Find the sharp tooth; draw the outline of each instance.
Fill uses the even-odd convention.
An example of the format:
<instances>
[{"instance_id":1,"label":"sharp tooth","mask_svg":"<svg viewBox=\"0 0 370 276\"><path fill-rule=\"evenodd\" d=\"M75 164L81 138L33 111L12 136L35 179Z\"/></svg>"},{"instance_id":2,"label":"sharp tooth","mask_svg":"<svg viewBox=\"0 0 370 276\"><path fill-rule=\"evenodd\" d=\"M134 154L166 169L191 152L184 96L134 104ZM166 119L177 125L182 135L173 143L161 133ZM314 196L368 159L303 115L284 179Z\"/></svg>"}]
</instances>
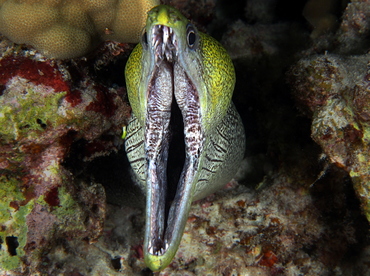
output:
<instances>
[{"instance_id":1,"label":"sharp tooth","mask_svg":"<svg viewBox=\"0 0 370 276\"><path fill-rule=\"evenodd\" d=\"M153 41L154 48L156 48L158 45L159 44L159 40L154 38Z\"/></svg>"},{"instance_id":2,"label":"sharp tooth","mask_svg":"<svg viewBox=\"0 0 370 276\"><path fill-rule=\"evenodd\" d=\"M166 50L170 36L169 38L169 28L165 26L163 26L163 34L162 49L163 55L167 56L166 55Z\"/></svg>"},{"instance_id":3,"label":"sharp tooth","mask_svg":"<svg viewBox=\"0 0 370 276\"><path fill-rule=\"evenodd\" d=\"M172 61L172 52L168 49L166 49L166 54L165 52L166 56L166 57L168 61Z\"/></svg>"},{"instance_id":4,"label":"sharp tooth","mask_svg":"<svg viewBox=\"0 0 370 276\"><path fill-rule=\"evenodd\" d=\"M163 255L165 251L164 248L161 248L160 251L160 255Z\"/></svg>"},{"instance_id":5,"label":"sharp tooth","mask_svg":"<svg viewBox=\"0 0 370 276\"><path fill-rule=\"evenodd\" d=\"M177 47L176 42L176 37L175 33L172 37L172 44L175 46L173 47Z\"/></svg>"},{"instance_id":6,"label":"sharp tooth","mask_svg":"<svg viewBox=\"0 0 370 276\"><path fill-rule=\"evenodd\" d=\"M148 252L153 255L154 255L154 251L152 246L151 245L148 249Z\"/></svg>"},{"instance_id":7,"label":"sharp tooth","mask_svg":"<svg viewBox=\"0 0 370 276\"><path fill-rule=\"evenodd\" d=\"M163 41L162 43L162 49L161 56L164 56L165 54L165 49L166 45Z\"/></svg>"},{"instance_id":8,"label":"sharp tooth","mask_svg":"<svg viewBox=\"0 0 370 276\"><path fill-rule=\"evenodd\" d=\"M169 28L165 26L163 28L163 42L166 43L167 43L169 36Z\"/></svg>"}]
</instances>

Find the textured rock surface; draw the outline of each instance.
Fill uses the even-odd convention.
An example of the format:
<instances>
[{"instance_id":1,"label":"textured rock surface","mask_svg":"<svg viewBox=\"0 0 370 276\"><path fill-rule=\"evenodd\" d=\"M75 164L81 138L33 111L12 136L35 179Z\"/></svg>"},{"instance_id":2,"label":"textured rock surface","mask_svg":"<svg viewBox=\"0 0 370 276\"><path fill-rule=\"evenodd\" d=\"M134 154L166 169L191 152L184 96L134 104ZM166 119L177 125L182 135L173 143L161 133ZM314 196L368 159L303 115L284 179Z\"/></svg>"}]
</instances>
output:
<instances>
[{"instance_id":1,"label":"textured rock surface","mask_svg":"<svg viewBox=\"0 0 370 276\"><path fill-rule=\"evenodd\" d=\"M369 148L369 121L370 117L369 110L370 106L369 89L370 80L369 67L370 56L364 53L360 55L350 55L348 54L359 50L361 42L357 45L352 44L355 38L361 41L361 32L369 33L368 23L357 19L369 13L369 2L362 2L352 1L344 12L344 19L333 41L342 42L333 48L334 54L317 54L302 59L291 69L290 76L293 82L294 95L300 104L301 109L307 114L312 117L311 136L321 147L330 162L347 171L352 179L355 190L361 201L361 205L365 215L370 222L370 186L369 167L370 163Z\"/></svg>"},{"instance_id":2,"label":"textured rock surface","mask_svg":"<svg viewBox=\"0 0 370 276\"><path fill-rule=\"evenodd\" d=\"M99 184L82 182L65 167L64 162L76 149L75 145L79 145L79 150L85 160L117 150L121 143L119 136L129 111L121 97L119 89L109 88L93 80L88 74L73 85L72 70L84 70L79 65L71 66L34 56L29 56L28 52L15 53L15 48L4 47L5 51L1 52L0 65L0 122L2 126L0 130L0 188L1 200L0 237L1 243L0 266L2 270L20 272L26 275L33 275L37 273L52 273L56 263L52 262L70 239L85 244L96 241L102 232L106 206L104 188Z\"/></svg>"}]
</instances>

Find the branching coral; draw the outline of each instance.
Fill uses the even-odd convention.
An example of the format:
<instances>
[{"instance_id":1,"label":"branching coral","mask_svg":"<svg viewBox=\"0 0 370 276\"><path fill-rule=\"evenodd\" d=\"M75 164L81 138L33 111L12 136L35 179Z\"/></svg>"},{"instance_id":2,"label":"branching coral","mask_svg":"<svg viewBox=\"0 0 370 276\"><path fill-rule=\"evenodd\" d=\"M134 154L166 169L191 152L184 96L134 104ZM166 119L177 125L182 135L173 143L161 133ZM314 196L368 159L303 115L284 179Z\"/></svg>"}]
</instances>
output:
<instances>
[{"instance_id":1,"label":"branching coral","mask_svg":"<svg viewBox=\"0 0 370 276\"><path fill-rule=\"evenodd\" d=\"M25 1L7 0L0 2L0 32L15 42L29 44L42 51L47 55L57 58L71 58L81 56L85 54L89 51L98 43L103 40L115 40L121 42L129 42L134 43L138 42L140 33L144 25L146 17L146 11L160 2L156 0L145 0L139 1L121 0L117 1L113 0L105 1L101 0L97 1L87 0L82 1L76 0L49 0L41 1L29 0Z\"/></svg>"}]
</instances>

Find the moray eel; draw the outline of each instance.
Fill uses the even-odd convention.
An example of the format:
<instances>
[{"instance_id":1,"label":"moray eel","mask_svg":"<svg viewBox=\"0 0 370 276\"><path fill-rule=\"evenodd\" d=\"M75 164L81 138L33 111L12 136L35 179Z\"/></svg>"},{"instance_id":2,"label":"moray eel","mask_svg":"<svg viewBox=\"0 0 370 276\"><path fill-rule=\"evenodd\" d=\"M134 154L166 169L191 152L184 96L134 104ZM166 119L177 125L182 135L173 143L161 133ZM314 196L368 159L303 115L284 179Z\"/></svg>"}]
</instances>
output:
<instances>
[{"instance_id":1,"label":"moray eel","mask_svg":"<svg viewBox=\"0 0 370 276\"><path fill-rule=\"evenodd\" d=\"M232 62L226 51L215 39L199 31L177 9L161 4L149 11L146 26L143 32L141 42L133 50L126 65L125 73L128 96L132 109L132 114L127 129L125 149L137 183L143 188L146 194L146 212L145 235L143 248L145 264L153 271L160 271L170 264L179 246L192 202L206 196L227 184L235 174L244 155L245 140L242 122L231 100L235 82L235 74ZM183 156L177 178L173 181L172 172L176 170L175 159ZM175 141L176 131L181 126L181 139Z\"/></svg>"}]
</instances>

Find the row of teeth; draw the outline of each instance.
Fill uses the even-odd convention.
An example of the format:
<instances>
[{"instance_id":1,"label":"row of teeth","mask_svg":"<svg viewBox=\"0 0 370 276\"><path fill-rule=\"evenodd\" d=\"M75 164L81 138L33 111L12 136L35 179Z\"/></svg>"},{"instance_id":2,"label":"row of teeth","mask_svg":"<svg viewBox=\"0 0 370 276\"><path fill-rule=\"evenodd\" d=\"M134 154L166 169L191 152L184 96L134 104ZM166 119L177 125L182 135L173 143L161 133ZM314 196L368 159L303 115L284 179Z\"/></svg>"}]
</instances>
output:
<instances>
[{"instance_id":1,"label":"row of teeth","mask_svg":"<svg viewBox=\"0 0 370 276\"><path fill-rule=\"evenodd\" d=\"M157 25L154 30L152 38L152 45L154 45L156 58L162 60L164 59L164 56L169 62L173 61L173 53L176 53L175 48L176 50L177 44L177 40L172 28L165 26L161 25Z\"/></svg>"},{"instance_id":2,"label":"row of teeth","mask_svg":"<svg viewBox=\"0 0 370 276\"><path fill-rule=\"evenodd\" d=\"M154 251L154 246L149 246L148 251L151 255L157 255L155 256L163 255L167 250L169 246L168 242L165 242L164 245L164 247L161 247L160 250Z\"/></svg>"},{"instance_id":3,"label":"row of teeth","mask_svg":"<svg viewBox=\"0 0 370 276\"><path fill-rule=\"evenodd\" d=\"M172 62L173 60L173 54L177 55L176 49L177 45L177 40L172 28L166 26L160 25L156 25L154 28L152 38L152 44L155 50L155 54L156 62L160 60L164 60L166 58L167 61ZM151 244L149 245L148 250L149 254L159 256L164 254L167 250L169 246L168 242L166 240L162 246L158 251L158 247L156 247Z\"/></svg>"}]
</instances>

